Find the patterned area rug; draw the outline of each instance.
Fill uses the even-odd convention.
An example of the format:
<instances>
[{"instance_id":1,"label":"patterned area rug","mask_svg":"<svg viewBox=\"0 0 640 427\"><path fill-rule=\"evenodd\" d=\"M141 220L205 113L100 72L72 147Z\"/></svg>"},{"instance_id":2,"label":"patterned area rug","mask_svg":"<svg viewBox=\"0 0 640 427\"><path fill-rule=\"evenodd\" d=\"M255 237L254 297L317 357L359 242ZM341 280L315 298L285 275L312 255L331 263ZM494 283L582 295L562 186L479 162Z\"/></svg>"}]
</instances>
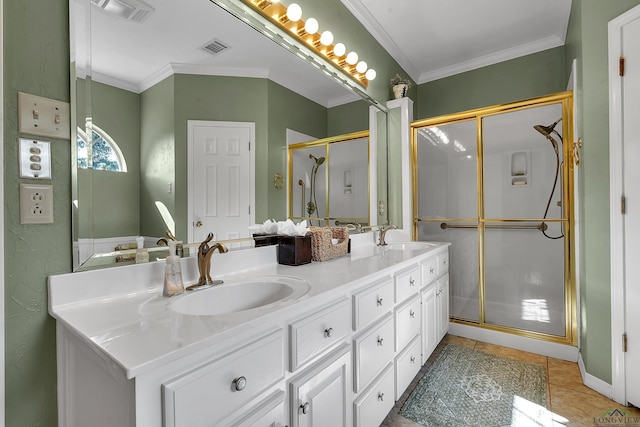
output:
<instances>
[{"instance_id":1,"label":"patterned area rug","mask_svg":"<svg viewBox=\"0 0 640 427\"><path fill-rule=\"evenodd\" d=\"M401 409L400 414L405 417L425 426L467 427L540 426L552 425L552 413L546 409L546 375L544 367L501 357L449 344L444 349L420 381Z\"/></svg>"}]
</instances>

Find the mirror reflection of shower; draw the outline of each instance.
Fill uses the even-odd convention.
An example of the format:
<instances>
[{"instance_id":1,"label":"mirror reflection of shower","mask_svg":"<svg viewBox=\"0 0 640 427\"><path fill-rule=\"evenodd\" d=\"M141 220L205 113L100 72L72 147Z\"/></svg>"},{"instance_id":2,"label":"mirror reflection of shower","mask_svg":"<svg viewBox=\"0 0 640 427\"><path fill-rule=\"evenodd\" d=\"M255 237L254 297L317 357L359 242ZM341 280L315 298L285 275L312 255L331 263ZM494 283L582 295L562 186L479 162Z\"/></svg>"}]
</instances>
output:
<instances>
[{"instance_id":1,"label":"mirror reflection of shower","mask_svg":"<svg viewBox=\"0 0 640 427\"><path fill-rule=\"evenodd\" d=\"M324 157L317 157L310 153L308 158L313 159L314 163L312 167L310 182L310 190L309 201L307 204L307 212L310 218L315 212L317 218L320 218L317 210L316 185L316 177L319 167L325 162L326 158ZM303 198L303 205L304 203L304 196ZM299 183L303 180L299 180Z\"/></svg>"},{"instance_id":2,"label":"mirror reflection of shower","mask_svg":"<svg viewBox=\"0 0 640 427\"><path fill-rule=\"evenodd\" d=\"M564 237L563 225L561 223L561 231L559 236L551 236L547 234L547 226L544 221L547 217L554 194L558 183L560 167L561 166L559 150L562 147L563 141L562 135L555 130L556 125L562 120L562 117L550 125L546 126L542 125L533 125L534 129L543 135L551 143L555 153L556 161L555 176L552 188L546 206L543 217L543 221L541 225L540 229L544 236L550 239L560 239ZM553 133L559 138L560 143L553 137ZM562 195L561 199L558 203L558 206L562 207Z\"/></svg>"}]
</instances>

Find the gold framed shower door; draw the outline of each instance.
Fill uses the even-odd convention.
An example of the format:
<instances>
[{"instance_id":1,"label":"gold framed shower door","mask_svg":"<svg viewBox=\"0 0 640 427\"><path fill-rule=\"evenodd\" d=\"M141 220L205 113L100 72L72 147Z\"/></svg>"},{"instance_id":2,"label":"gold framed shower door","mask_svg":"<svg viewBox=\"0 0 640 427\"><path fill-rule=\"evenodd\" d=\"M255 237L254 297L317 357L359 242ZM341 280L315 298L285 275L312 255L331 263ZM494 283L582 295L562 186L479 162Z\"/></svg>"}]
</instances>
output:
<instances>
[{"instance_id":1,"label":"gold framed shower door","mask_svg":"<svg viewBox=\"0 0 640 427\"><path fill-rule=\"evenodd\" d=\"M440 224L440 228L477 228L478 260L478 287L479 319L475 320L451 317L452 322L469 325L562 344L577 345L577 311L574 248L575 243L574 204L574 191L573 178L574 174L573 127L573 91L568 91L512 103L497 105L416 121L411 124L411 172L413 211L412 231L414 240L418 239L419 224ZM562 134L564 141L562 145L562 181L561 188L563 204L561 218L485 218L484 155L484 119L490 117L511 112L521 111L554 104L560 104L562 109ZM485 231L491 229L545 228L546 224L560 224L564 231L564 336L557 335L495 324L486 322L486 274ZM477 217L456 218L426 217L419 217L419 197L420 191L418 177L418 133L419 129L471 121L475 120L476 128ZM450 269L457 268L450 263Z\"/></svg>"}]
</instances>

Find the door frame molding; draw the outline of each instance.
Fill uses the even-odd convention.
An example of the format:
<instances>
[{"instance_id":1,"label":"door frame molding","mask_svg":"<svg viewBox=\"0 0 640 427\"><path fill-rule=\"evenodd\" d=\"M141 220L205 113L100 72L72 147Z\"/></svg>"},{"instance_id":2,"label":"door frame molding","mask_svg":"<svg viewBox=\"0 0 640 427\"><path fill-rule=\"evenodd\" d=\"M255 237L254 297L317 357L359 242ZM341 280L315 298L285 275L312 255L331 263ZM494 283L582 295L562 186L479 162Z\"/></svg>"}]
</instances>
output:
<instances>
[{"instance_id":1,"label":"door frame molding","mask_svg":"<svg viewBox=\"0 0 640 427\"><path fill-rule=\"evenodd\" d=\"M187 131L188 135L187 142L187 182L188 186L187 193L187 218L188 222L193 222L193 187L194 181L192 172L193 170L193 127L214 124L221 127L247 128L251 135L249 136L251 147L249 154L250 162L249 168L250 172L249 182L250 190L251 221L255 222L255 180L255 154L256 150L255 133L255 122L237 122L206 120L187 120ZM193 225L188 225L187 231L188 241L193 243Z\"/></svg>"},{"instance_id":2,"label":"door frame molding","mask_svg":"<svg viewBox=\"0 0 640 427\"><path fill-rule=\"evenodd\" d=\"M610 278L611 292L612 397L616 402L626 405L625 357L622 347L622 336L625 332L626 312L624 303L625 297L624 264L624 218L620 211L620 197L624 193L623 168L623 149L622 80L618 74L620 53L622 53L622 27L631 22L640 18L640 6L637 6L608 22L609 105L609 142L610 162L609 167L610 185L610 254L611 274Z\"/></svg>"}]
</instances>

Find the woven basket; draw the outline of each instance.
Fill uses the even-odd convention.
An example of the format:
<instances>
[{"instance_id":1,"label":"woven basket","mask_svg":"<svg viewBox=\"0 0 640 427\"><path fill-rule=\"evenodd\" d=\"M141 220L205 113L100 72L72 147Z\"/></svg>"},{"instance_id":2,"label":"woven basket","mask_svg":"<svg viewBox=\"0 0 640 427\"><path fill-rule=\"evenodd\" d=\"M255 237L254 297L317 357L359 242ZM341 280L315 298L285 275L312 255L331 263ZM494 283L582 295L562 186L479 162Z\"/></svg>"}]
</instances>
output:
<instances>
[{"instance_id":1,"label":"woven basket","mask_svg":"<svg viewBox=\"0 0 640 427\"><path fill-rule=\"evenodd\" d=\"M343 256L347 254L349 242L349 233L347 227L317 227L313 226L308 229L312 237L312 242L311 246L312 252L312 261L324 261ZM332 239L339 239L338 243L332 245Z\"/></svg>"}]
</instances>

